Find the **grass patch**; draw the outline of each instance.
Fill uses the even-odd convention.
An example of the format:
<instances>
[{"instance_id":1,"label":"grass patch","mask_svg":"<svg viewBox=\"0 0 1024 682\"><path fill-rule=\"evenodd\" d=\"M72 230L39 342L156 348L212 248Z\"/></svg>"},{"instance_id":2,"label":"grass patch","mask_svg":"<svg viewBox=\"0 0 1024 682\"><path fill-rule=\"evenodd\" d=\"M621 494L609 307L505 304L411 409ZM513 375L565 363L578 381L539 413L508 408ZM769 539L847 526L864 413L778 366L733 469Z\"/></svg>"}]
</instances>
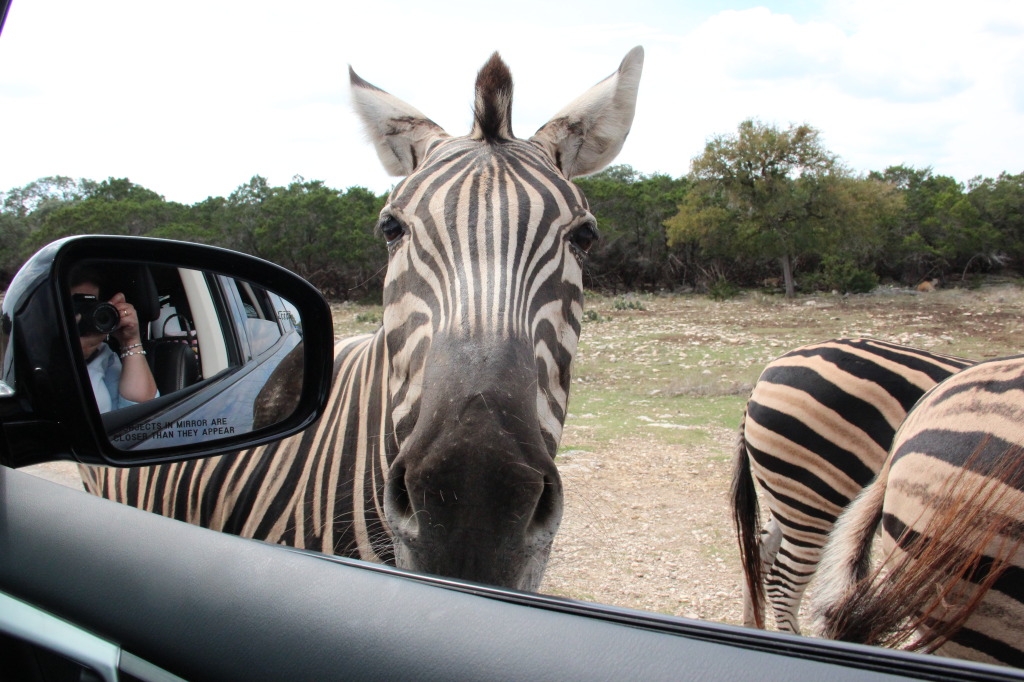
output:
<instances>
[{"instance_id":1,"label":"grass patch","mask_svg":"<svg viewBox=\"0 0 1024 682\"><path fill-rule=\"evenodd\" d=\"M620 438L638 436L650 441L666 445L697 446L712 442L715 429L721 428L735 429L747 396L639 396L630 391L590 390L577 390L572 394L563 445L568 451L600 447Z\"/></svg>"},{"instance_id":2,"label":"grass patch","mask_svg":"<svg viewBox=\"0 0 1024 682\"><path fill-rule=\"evenodd\" d=\"M356 323L365 324L371 324L376 325L381 323L381 316L375 312L360 312L355 314L354 319Z\"/></svg>"},{"instance_id":3,"label":"grass patch","mask_svg":"<svg viewBox=\"0 0 1024 682\"><path fill-rule=\"evenodd\" d=\"M747 397L764 366L774 358L801 345L833 338L866 335L946 353L982 359L1017 353L1024 328L1024 290L1016 282L974 289L941 290L923 296L911 291L883 287L871 294L844 296L825 294L800 296L792 300L753 292L718 302L700 294L604 296L588 293L583 329L575 362L563 450L582 450L626 437L642 436L664 444L704 444L715 428L735 429ZM336 335L364 334L378 328L383 315L382 305L333 304Z\"/></svg>"}]
</instances>

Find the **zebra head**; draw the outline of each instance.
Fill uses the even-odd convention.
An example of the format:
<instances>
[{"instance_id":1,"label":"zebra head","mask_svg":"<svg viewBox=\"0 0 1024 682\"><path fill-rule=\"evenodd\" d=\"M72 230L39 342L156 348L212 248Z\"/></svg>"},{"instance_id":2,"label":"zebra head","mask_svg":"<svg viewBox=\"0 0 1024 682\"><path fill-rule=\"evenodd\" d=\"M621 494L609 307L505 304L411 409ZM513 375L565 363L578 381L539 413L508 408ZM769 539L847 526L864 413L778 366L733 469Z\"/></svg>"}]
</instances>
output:
<instances>
[{"instance_id":1,"label":"zebra head","mask_svg":"<svg viewBox=\"0 0 1024 682\"><path fill-rule=\"evenodd\" d=\"M554 460L566 415L571 366L580 333L583 291L581 262L598 233L584 197L570 178L601 170L618 154L632 122L643 57L639 46L627 55L617 72L571 103L528 140L516 139L511 130L512 78L497 52L477 75L473 130L465 137L452 137L417 110L350 72L353 102L387 171L405 177L393 190L377 224L389 251L383 315L390 421L386 447L389 464L383 504L399 567L527 590L537 589L562 515L562 486Z\"/></svg>"}]
</instances>

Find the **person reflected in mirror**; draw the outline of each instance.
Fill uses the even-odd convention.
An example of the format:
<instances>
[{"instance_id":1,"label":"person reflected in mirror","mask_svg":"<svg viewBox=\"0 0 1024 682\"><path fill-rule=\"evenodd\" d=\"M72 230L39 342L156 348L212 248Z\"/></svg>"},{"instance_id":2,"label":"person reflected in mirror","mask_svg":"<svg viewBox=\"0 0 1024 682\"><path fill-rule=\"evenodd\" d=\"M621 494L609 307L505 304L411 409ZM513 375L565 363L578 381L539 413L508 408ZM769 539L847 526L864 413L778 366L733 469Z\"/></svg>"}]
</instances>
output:
<instances>
[{"instance_id":1,"label":"person reflected in mirror","mask_svg":"<svg viewBox=\"0 0 1024 682\"><path fill-rule=\"evenodd\" d=\"M104 279L100 270L93 267L79 267L71 272L70 291L76 304L76 321L79 325L80 344L100 413L118 409L156 398L159 394L143 348L138 317L135 308L120 291L107 300L114 310L102 307L101 290ZM84 302L84 310L100 308L99 314L85 313L90 319L83 324L83 315L77 311ZM116 340L119 349L116 353L109 342L111 338ZM104 311L109 311L110 321L104 319ZM94 317L97 323L91 323Z\"/></svg>"}]
</instances>

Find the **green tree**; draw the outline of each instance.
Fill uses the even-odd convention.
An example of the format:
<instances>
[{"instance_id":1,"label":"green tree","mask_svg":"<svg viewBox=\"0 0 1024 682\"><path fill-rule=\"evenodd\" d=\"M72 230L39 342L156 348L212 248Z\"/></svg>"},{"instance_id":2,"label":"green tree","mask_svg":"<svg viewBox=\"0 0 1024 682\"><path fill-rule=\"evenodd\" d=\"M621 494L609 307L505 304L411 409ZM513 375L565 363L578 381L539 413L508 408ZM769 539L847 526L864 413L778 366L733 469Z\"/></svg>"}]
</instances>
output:
<instances>
[{"instance_id":1,"label":"green tree","mask_svg":"<svg viewBox=\"0 0 1024 682\"><path fill-rule=\"evenodd\" d=\"M130 201L138 203L157 202L163 202L163 197L157 193L134 183L126 178L109 178L90 189L87 193L86 198L111 202Z\"/></svg>"},{"instance_id":2,"label":"green tree","mask_svg":"<svg viewBox=\"0 0 1024 682\"><path fill-rule=\"evenodd\" d=\"M5 288L16 273L21 264L26 260L29 254L24 253L28 234L28 224L24 219L20 219L12 213L0 212L0 289Z\"/></svg>"},{"instance_id":3,"label":"green tree","mask_svg":"<svg viewBox=\"0 0 1024 682\"><path fill-rule=\"evenodd\" d=\"M51 176L36 180L24 186L0 193L0 284L6 284L25 260L45 242L40 232L44 219L55 210L82 200L95 188L96 182L83 179L76 180L65 176Z\"/></svg>"},{"instance_id":4,"label":"green tree","mask_svg":"<svg viewBox=\"0 0 1024 682\"><path fill-rule=\"evenodd\" d=\"M100 183L81 201L63 204L45 216L37 235L40 242L45 243L66 236L82 234L104 234L138 236L157 236L165 229L172 225L187 221L188 208L181 204L165 201L161 195L123 179L111 178Z\"/></svg>"},{"instance_id":5,"label":"green tree","mask_svg":"<svg viewBox=\"0 0 1024 682\"><path fill-rule=\"evenodd\" d=\"M228 196L221 214L217 216L212 226L217 234L217 243L221 246L253 255L265 257L260 251L256 236L264 226L266 219L264 204L272 196L273 191L266 178L257 175L252 177L247 183L240 186Z\"/></svg>"},{"instance_id":6,"label":"green tree","mask_svg":"<svg viewBox=\"0 0 1024 682\"><path fill-rule=\"evenodd\" d=\"M878 280L875 265L884 252L886 236L903 208L903 197L893 184L874 178L835 174L828 179L821 203L817 208L818 222L823 225L821 246L822 284L825 289L856 293L872 289Z\"/></svg>"},{"instance_id":7,"label":"green tree","mask_svg":"<svg viewBox=\"0 0 1024 682\"><path fill-rule=\"evenodd\" d=\"M678 262L668 248L664 220L673 214L685 195L688 182L684 179L675 179L663 174L643 175L627 165L611 166L598 174L575 179L576 184L582 189L597 220L601 239L588 256L588 271L592 285L602 288L632 290L673 285L679 279Z\"/></svg>"},{"instance_id":8,"label":"green tree","mask_svg":"<svg viewBox=\"0 0 1024 682\"><path fill-rule=\"evenodd\" d=\"M263 217L254 234L256 246L262 256L287 267L305 278L331 296L348 298L351 291L359 290L386 261L386 250L373 232L384 200L363 188L354 187L342 192L326 187L321 181L307 181L297 177L287 188L274 188L263 204Z\"/></svg>"},{"instance_id":9,"label":"green tree","mask_svg":"<svg viewBox=\"0 0 1024 682\"><path fill-rule=\"evenodd\" d=\"M968 185L968 198L980 217L980 220L999 236L999 243L1005 254L1005 258L998 258L999 262L1013 262L1018 269L1024 264L1024 173L1014 175L1003 172L997 179L983 178L975 178Z\"/></svg>"},{"instance_id":10,"label":"green tree","mask_svg":"<svg viewBox=\"0 0 1024 682\"><path fill-rule=\"evenodd\" d=\"M211 197L192 208L192 229L213 243L254 255L279 264L304 277L330 297L345 298L362 294L383 284L375 275L386 262L386 250L373 231L386 197L376 195L359 186L340 191L327 187L322 181L308 181L298 176L286 187L274 187L263 177L255 176L225 199Z\"/></svg>"},{"instance_id":11,"label":"green tree","mask_svg":"<svg viewBox=\"0 0 1024 682\"><path fill-rule=\"evenodd\" d=\"M731 280L728 274L736 264L739 257L734 245L740 241L737 234L738 224L720 192L708 191L709 187L705 186L688 191L676 208L676 213L664 221L669 246L676 250L689 250L694 256L691 260L702 263L698 267L701 272L698 280L709 284Z\"/></svg>"},{"instance_id":12,"label":"green tree","mask_svg":"<svg viewBox=\"0 0 1024 682\"><path fill-rule=\"evenodd\" d=\"M96 182L83 179L74 179L64 176L48 176L32 182L24 186L0 193L0 212L12 214L19 218L26 218L31 214L49 207L70 203L84 199L96 189Z\"/></svg>"},{"instance_id":13,"label":"green tree","mask_svg":"<svg viewBox=\"0 0 1024 682\"><path fill-rule=\"evenodd\" d=\"M740 124L737 134L716 136L708 143L703 154L693 160L690 177L700 198L693 198L680 207L679 214L667 221L668 237L673 244L696 238L707 244L713 232L717 244L727 243L734 253L754 257L777 259L781 266L787 297L795 294L793 271L794 260L805 253L820 251L828 231L834 225L821 212L836 178L845 174L834 156L821 146L818 130L807 125L791 126L785 130L748 119ZM714 212L706 217L695 214L706 210ZM827 216L835 220L833 209Z\"/></svg>"},{"instance_id":14,"label":"green tree","mask_svg":"<svg viewBox=\"0 0 1024 682\"><path fill-rule=\"evenodd\" d=\"M903 208L887 239L884 262L890 273L910 283L942 274L950 270L963 271L974 261L999 262L1004 237L983 214L982 190L972 199L965 191L963 185L951 177L933 175L930 168L918 169L896 165L875 176L898 186L904 197Z\"/></svg>"}]
</instances>

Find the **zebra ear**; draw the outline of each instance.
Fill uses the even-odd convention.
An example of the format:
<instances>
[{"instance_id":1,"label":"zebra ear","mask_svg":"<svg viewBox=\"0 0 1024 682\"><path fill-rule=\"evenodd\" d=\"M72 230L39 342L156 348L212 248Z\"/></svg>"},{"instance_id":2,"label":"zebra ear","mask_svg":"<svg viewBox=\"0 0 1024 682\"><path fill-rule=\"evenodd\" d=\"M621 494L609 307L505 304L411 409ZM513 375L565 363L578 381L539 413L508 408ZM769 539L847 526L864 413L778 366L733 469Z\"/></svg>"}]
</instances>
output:
<instances>
[{"instance_id":1,"label":"zebra ear","mask_svg":"<svg viewBox=\"0 0 1024 682\"><path fill-rule=\"evenodd\" d=\"M616 72L593 87L562 110L550 121L539 129L531 139L545 149L565 176L571 178L596 172L608 165L620 151L632 125L638 88L644 60L644 50L638 45L626 55Z\"/></svg>"},{"instance_id":2,"label":"zebra ear","mask_svg":"<svg viewBox=\"0 0 1024 682\"><path fill-rule=\"evenodd\" d=\"M412 106L369 83L358 76L350 66L349 70L353 105L377 151L379 157L386 171L392 175L407 176L415 170L425 156L430 145L437 139L448 136L442 128Z\"/></svg>"}]
</instances>

